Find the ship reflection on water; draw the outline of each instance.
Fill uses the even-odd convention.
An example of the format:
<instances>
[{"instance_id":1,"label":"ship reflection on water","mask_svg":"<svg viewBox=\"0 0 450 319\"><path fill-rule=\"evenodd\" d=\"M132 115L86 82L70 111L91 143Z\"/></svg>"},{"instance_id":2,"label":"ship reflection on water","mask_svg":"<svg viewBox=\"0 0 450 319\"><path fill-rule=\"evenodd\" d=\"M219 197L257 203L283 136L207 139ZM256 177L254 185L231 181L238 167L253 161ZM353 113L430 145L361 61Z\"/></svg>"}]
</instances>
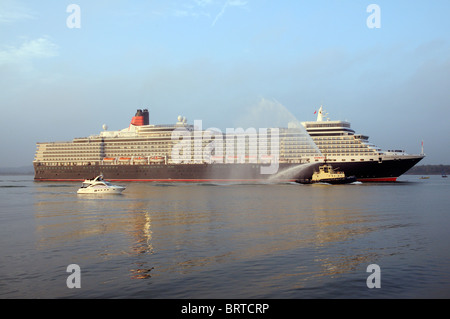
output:
<instances>
[{"instance_id":1,"label":"ship reflection on water","mask_svg":"<svg viewBox=\"0 0 450 319\"><path fill-rule=\"evenodd\" d=\"M360 184L335 187L328 185L307 186L287 184L247 185L129 183L126 194L115 196L91 197L78 197L70 191L73 187L67 184L64 192L48 194L49 187L41 184L35 195L35 210L37 246L40 251L59 249L66 258L68 263L79 263L99 274L89 280L106 284L118 281L125 285L124 275L130 279L144 279L156 282L166 282L171 278L177 278L177 290L188 292L195 288L183 283L183 278L202 276L203 285L221 284L226 286L248 284L248 288L240 288L244 292L270 294L287 285L293 290L314 286L319 281L333 279L362 269L387 254L399 253L395 247L385 249L373 244L376 235L384 225L383 214L371 209L369 195ZM229 280L223 282L215 276L215 272L220 273Z\"/></svg>"}]
</instances>

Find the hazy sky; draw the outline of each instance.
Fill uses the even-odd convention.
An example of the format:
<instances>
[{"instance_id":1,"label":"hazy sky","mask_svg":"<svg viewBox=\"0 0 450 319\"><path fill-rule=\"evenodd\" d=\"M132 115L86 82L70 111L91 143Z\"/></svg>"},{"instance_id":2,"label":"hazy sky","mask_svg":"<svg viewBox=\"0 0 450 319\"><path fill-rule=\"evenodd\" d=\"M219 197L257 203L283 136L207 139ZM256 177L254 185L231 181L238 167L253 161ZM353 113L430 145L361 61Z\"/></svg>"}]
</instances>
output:
<instances>
[{"instance_id":1,"label":"hazy sky","mask_svg":"<svg viewBox=\"0 0 450 319\"><path fill-rule=\"evenodd\" d=\"M137 108L149 108L151 124L174 123L178 115L185 115L191 124L196 120L203 120L203 128L214 127L220 128L276 124L288 114L302 121L315 119L314 111L323 103L332 119L350 120L357 133L369 135L370 141L384 149L404 149L410 153L419 153L422 139L427 157L421 164L450 164L450 0L418 1L338 0L309 1L293 0L178 0L130 1L118 0L24 1L0 0L0 127L0 167L28 166L33 160L36 142L62 141L98 133L105 122L111 131L126 128ZM381 8L380 19L380 28L368 28L367 20L373 12L366 12L372 2ZM72 3L80 7L79 20L74 12L67 9ZM68 28L79 21L81 28Z\"/></svg>"}]
</instances>

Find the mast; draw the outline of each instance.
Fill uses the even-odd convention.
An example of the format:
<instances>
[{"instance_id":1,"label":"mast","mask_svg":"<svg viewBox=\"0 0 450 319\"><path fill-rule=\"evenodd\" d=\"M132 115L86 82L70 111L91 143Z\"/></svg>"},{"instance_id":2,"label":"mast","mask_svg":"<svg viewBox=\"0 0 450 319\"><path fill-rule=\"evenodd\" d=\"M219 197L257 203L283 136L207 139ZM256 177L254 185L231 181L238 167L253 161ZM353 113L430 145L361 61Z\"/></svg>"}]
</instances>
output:
<instances>
[{"instance_id":1,"label":"mast","mask_svg":"<svg viewBox=\"0 0 450 319\"><path fill-rule=\"evenodd\" d=\"M324 117L327 117L328 113L325 113L324 109L323 111L323 106L321 105L319 109L317 117L317 121L320 122L324 121Z\"/></svg>"},{"instance_id":2,"label":"mast","mask_svg":"<svg viewBox=\"0 0 450 319\"><path fill-rule=\"evenodd\" d=\"M323 120L322 114L323 108L324 107L320 106L317 117L317 120L318 122Z\"/></svg>"}]
</instances>

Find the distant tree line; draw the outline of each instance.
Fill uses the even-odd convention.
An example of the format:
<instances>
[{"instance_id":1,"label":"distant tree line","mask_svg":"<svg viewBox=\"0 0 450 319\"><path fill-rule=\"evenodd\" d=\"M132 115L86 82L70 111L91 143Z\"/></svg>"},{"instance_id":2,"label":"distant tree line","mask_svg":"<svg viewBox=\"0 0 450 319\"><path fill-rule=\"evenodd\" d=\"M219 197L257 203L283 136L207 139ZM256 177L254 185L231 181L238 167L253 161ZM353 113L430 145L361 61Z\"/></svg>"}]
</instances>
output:
<instances>
[{"instance_id":1,"label":"distant tree line","mask_svg":"<svg viewBox=\"0 0 450 319\"><path fill-rule=\"evenodd\" d=\"M30 175L34 174L34 170L33 166L26 166L22 167L16 167L12 168L6 167L0 167L0 175Z\"/></svg>"},{"instance_id":2,"label":"distant tree line","mask_svg":"<svg viewBox=\"0 0 450 319\"><path fill-rule=\"evenodd\" d=\"M449 174L450 172L450 165L445 165L439 164L441 165L419 165L412 168L408 171L407 170L406 174L415 175L434 175Z\"/></svg>"}]
</instances>

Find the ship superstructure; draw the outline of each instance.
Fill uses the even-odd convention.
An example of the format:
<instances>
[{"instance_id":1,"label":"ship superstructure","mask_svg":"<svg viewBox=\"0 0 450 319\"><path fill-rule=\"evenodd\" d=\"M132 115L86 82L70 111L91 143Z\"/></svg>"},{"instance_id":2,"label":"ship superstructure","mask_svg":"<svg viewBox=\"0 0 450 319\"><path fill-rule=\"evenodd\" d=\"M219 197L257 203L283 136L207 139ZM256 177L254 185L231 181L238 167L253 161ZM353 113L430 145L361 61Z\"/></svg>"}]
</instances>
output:
<instances>
[{"instance_id":1,"label":"ship superstructure","mask_svg":"<svg viewBox=\"0 0 450 319\"><path fill-rule=\"evenodd\" d=\"M402 150L392 150L384 151L374 144L369 142L369 136L361 134L356 134L348 121L333 121L328 118L328 115L321 105L317 113L317 120L309 122L301 122L323 155L326 162L334 167L345 171L346 175L356 175L360 181L395 181L398 177L408 170L424 157L424 154L416 155L411 155Z\"/></svg>"},{"instance_id":2,"label":"ship superstructure","mask_svg":"<svg viewBox=\"0 0 450 319\"><path fill-rule=\"evenodd\" d=\"M324 112L322 105L318 112L317 121L311 122L301 122L315 143L319 148L324 156L330 161L343 161L357 157L361 160L363 156L368 159L374 156L383 154L383 151L375 145L369 142L369 137L361 134L355 134L355 131L351 127L350 123L346 121L331 121Z\"/></svg>"}]
</instances>

